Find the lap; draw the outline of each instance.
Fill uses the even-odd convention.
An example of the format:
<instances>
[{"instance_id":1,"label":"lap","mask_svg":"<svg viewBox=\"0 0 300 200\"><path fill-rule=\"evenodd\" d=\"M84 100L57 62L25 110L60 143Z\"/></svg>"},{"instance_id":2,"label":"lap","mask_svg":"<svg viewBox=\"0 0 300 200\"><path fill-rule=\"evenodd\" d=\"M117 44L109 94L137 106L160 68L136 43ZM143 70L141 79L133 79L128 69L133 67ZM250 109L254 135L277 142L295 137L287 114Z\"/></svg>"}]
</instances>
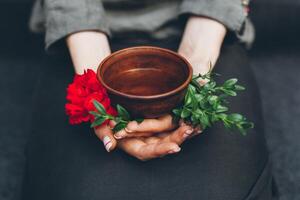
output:
<instances>
[{"instance_id":1,"label":"lap","mask_svg":"<svg viewBox=\"0 0 300 200\"><path fill-rule=\"evenodd\" d=\"M33 200L38 199L144 199L204 199L218 200L229 199L234 200L245 199L250 193L261 176L260 182L268 182L270 175L262 176L263 172L269 171L267 167L268 157L264 138L260 104L259 93L254 77L247 61L247 57L243 48L238 45L228 45L223 48L220 58L215 70L222 75L218 81L234 77L238 79L247 89L238 96L230 100L231 111L243 113L257 125L246 137L227 131L219 124L209 129L201 135L185 143L182 148L182 152L176 155L145 162L141 162L118 150L109 154L105 152L102 144L88 127L84 125L73 127L68 124L64 113L65 93L65 88L72 78L71 71L65 65L54 68L48 67L41 79L40 88L37 95L34 127L32 135L28 144L27 155L28 160L25 179L24 198Z\"/></svg>"}]
</instances>

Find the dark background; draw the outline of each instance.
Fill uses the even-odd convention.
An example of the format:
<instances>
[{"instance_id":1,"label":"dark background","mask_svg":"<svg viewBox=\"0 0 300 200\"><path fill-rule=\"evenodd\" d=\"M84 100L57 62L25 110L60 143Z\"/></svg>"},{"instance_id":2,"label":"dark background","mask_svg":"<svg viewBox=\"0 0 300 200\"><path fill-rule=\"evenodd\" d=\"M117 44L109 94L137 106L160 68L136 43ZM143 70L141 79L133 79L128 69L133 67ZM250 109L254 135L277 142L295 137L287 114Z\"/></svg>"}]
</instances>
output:
<instances>
[{"instance_id":1,"label":"dark background","mask_svg":"<svg viewBox=\"0 0 300 200\"><path fill-rule=\"evenodd\" d=\"M263 102L267 141L273 162L275 178L279 188L279 192L282 200L300 200L300 132L298 127L300 123L300 38L300 0L252 0L251 17L256 27L257 33L256 41L253 47L249 52L252 67L255 71L260 88ZM39 80L39 74L42 67L49 67L56 62L58 58L46 56L43 50L43 36L31 34L28 30L28 21L33 0L0 0L0 124L0 200L13 200L19 199L22 185L23 169L25 162L24 149L31 122L31 110L36 86Z\"/></svg>"}]
</instances>

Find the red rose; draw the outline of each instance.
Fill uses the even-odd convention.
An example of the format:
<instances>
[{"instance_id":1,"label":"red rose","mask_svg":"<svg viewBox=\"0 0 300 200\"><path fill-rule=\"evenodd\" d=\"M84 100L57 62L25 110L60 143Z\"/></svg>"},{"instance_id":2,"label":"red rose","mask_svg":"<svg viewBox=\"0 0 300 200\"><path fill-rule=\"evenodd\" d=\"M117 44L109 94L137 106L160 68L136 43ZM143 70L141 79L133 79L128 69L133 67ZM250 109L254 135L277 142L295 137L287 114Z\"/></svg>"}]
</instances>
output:
<instances>
[{"instance_id":1,"label":"red rose","mask_svg":"<svg viewBox=\"0 0 300 200\"><path fill-rule=\"evenodd\" d=\"M93 101L96 100L103 105L106 110L106 112L114 116L118 113L116 111L110 104L110 100L105 89L97 79L96 74L93 70L88 69L83 75L75 75L73 82L68 86L67 91L67 97L66 95L67 102L65 106L66 113L69 117L70 124L77 124L89 121L94 122L94 116L88 113L90 111L94 111L96 110L93 104Z\"/></svg>"}]
</instances>

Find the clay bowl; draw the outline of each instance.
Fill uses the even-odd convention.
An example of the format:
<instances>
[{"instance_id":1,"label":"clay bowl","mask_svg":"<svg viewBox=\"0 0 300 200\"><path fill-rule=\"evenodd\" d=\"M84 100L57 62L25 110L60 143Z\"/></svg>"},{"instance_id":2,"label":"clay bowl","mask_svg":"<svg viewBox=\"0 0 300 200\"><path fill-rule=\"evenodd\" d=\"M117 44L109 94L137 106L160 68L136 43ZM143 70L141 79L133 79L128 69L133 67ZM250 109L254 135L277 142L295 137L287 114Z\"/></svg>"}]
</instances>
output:
<instances>
[{"instance_id":1,"label":"clay bowl","mask_svg":"<svg viewBox=\"0 0 300 200\"><path fill-rule=\"evenodd\" d=\"M97 71L97 78L107 90L113 105L119 104L126 108L131 114L133 117L154 118L170 112L183 101L187 87L192 78L192 69L189 63L180 55L172 51L162 48L147 46L143 46L139 47L134 47L121 50L112 54L102 61Z\"/></svg>"}]
</instances>

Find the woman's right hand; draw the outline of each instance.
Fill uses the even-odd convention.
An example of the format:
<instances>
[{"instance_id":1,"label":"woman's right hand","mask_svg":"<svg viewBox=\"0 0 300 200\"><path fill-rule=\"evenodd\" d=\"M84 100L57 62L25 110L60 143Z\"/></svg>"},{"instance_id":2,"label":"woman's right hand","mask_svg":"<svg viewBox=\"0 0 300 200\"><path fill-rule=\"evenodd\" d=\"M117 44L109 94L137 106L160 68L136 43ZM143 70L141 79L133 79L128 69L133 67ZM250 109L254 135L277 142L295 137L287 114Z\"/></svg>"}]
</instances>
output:
<instances>
[{"instance_id":1,"label":"woman's right hand","mask_svg":"<svg viewBox=\"0 0 300 200\"><path fill-rule=\"evenodd\" d=\"M100 32L92 31L84 31L76 33L69 35L66 39L66 41L76 73L79 74L83 74L84 70L89 69L96 71L99 65L104 58L108 56L111 52L109 44L107 37L104 33Z\"/></svg>"}]
</instances>

